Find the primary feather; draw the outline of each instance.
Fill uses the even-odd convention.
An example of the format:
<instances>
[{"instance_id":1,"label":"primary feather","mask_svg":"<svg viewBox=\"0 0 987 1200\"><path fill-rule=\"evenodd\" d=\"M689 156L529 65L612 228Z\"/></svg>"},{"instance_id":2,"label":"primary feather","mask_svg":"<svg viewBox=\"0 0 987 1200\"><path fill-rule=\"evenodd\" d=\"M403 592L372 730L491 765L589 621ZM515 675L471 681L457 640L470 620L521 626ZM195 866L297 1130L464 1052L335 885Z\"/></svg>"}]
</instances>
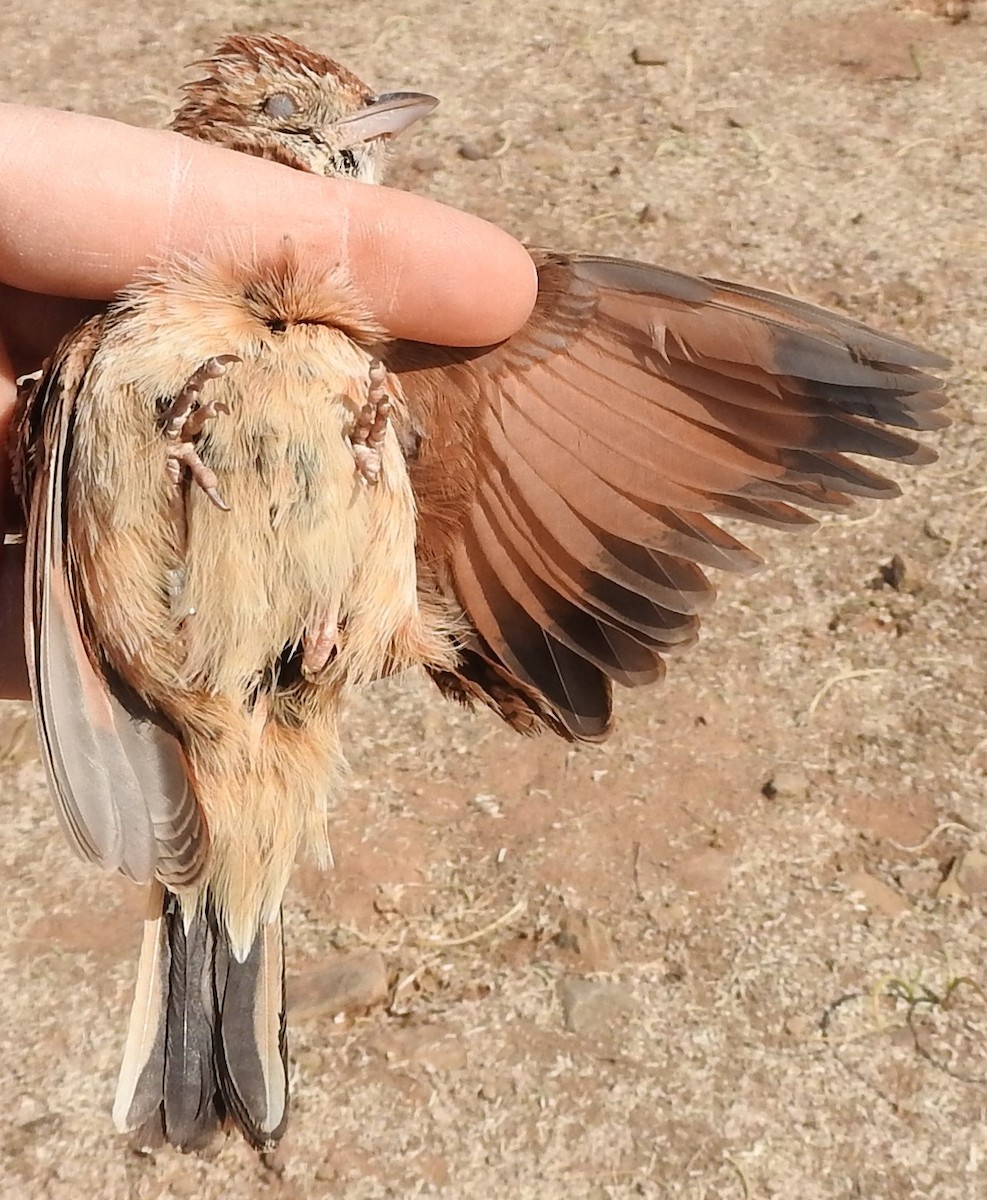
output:
<instances>
[{"instance_id":1,"label":"primary feather","mask_svg":"<svg viewBox=\"0 0 987 1200\"><path fill-rule=\"evenodd\" d=\"M931 462L934 452L892 427L911 431L941 428L942 384L930 372L947 360L832 313L770 293L621 260L537 252L540 295L527 327L503 345L471 353L401 342L387 358L415 421L430 433L410 469L419 508L419 553L424 579L460 604L475 633L457 670L433 672L440 687L460 699L484 699L519 729L545 724L574 738L599 739L612 725L611 680L632 687L661 677L664 652L696 637L699 614L715 594L704 567L746 571L759 559L712 520L730 518L782 528L814 524L803 509L843 509L857 496L897 496L898 486L846 454L911 463ZM517 684L509 705L503 696L510 680Z\"/></svg>"}]
</instances>

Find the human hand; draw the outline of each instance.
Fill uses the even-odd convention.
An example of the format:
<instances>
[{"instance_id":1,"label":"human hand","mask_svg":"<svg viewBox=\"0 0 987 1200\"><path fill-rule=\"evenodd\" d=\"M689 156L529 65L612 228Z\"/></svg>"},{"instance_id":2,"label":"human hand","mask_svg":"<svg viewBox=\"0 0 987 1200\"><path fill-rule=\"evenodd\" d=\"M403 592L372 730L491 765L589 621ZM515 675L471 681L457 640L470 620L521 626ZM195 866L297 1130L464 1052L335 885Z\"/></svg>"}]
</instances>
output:
<instances>
[{"instance_id":1,"label":"human hand","mask_svg":"<svg viewBox=\"0 0 987 1200\"><path fill-rule=\"evenodd\" d=\"M506 233L479 219L410 194L353 182L318 177L163 131L142 129L90 116L14 105L0 105L0 446L5 445L16 396L15 377L38 368L63 334L94 308L128 284L144 265L169 254L231 256L246 244L261 258L289 236L298 254L324 260L328 268L342 264L384 328L397 337L454 345L486 345L510 336L528 317L537 290L534 269L525 249ZM13 621L19 621L22 556L9 546L0 560L0 616L7 624L8 637L0 639L0 696L26 696L22 657ZM0 489L7 528L16 528L20 516L3 466Z\"/></svg>"}]
</instances>

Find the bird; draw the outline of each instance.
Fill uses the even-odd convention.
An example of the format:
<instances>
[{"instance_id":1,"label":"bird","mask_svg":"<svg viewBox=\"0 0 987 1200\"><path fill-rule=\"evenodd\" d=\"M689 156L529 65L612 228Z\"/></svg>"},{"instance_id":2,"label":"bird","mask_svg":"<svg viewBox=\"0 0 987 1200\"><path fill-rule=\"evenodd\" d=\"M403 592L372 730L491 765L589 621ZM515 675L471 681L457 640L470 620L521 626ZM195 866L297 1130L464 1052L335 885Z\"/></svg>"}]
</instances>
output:
<instances>
[{"instance_id":1,"label":"bird","mask_svg":"<svg viewBox=\"0 0 987 1200\"><path fill-rule=\"evenodd\" d=\"M714 592L709 569L747 572L761 561L721 520L796 531L817 523L812 512L848 509L858 497L891 498L899 487L857 458L921 465L937 456L913 434L944 427L943 356L803 301L753 287L606 256L530 249L539 280L536 304L524 328L499 345L457 349L390 339L338 268L300 259L288 240L275 258L160 262L65 338L23 394L14 471L27 525L26 646L42 754L63 829L79 855L150 887L137 982L112 1116L143 1145L198 1151L223 1130L237 1129L261 1154L276 1150L289 1116L282 903L291 867L302 846L328 863L327 811L345 770L341 708L349 691L410 668L423 669L447 698L489 708L520 734L550 731L569 741L602 741L613 728L613 685L651 685L664 677L666 657L694 642ZM334 60L275 34L227 36L186 87L172 130L304 171L380 183L391 141L438 103L422 92L377 93Z\"/></svg>"}]
</instances>

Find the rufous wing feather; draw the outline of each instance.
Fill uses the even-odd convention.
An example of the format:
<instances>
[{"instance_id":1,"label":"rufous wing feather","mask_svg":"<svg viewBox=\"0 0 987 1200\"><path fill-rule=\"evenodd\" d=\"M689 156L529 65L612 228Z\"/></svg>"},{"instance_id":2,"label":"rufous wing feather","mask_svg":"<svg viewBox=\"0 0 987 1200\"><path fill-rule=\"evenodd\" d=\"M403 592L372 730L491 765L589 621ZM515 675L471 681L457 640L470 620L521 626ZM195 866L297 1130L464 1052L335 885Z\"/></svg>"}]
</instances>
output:
<instances>
[{"instance_id":1,"label":"rufous wing feather","mask_svg":"<svg viewBox=\"0 0 987 1200\"><path fill-rule=\"evenodd\" d=\"M941 381L927 372L948 366L947 360L847 318L773 293L615 259L535 252L540 291L534 313L520 333L499 346L466 351L397 342L388 351L387 365L408 406L410 422L425 433L409 466L418 504L420 585L456 599L470 625L458 671L435 673L441 688L463 700L484 699L519 729L548 724L570 738L605 737L611 720L610 682L639 685L661 677L664 654L695 639L700 614L715 594L704 568L746 570L758 565L759 558L715 523L729 517L783 529L814 525L805 509L841 509L858 497L897 496L898 486L847 454L920 465L936 456L909 433L943 427Z\"/></svg>"}]
</instances>

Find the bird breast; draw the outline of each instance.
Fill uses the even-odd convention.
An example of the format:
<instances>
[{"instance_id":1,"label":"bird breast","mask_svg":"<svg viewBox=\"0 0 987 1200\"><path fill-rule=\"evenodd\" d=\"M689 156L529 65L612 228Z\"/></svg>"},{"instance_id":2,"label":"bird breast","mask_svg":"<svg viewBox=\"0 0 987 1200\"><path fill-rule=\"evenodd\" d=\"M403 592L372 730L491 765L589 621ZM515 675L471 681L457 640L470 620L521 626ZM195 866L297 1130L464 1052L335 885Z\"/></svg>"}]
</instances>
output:
<instances>
[{"instance_id":1,"label":"bird breast","mask_svg":"<svg viewBox=\"0 0 987 1200\"><path fill-rule=\"evenodd\" d=\"M385 433L379 482L370 485L356 469L350 435L367 396L370 353L355 338L369 339L373 326L336 280L315 281L293 268L248 274L239 282L195 266L138 284L111 318L77 401L69 495L70 538L96 640L117 672L152 702L171 708L175 688L247 696L285 651L320 630L339 631L325 678L364 682L396 667L449 659L448 641L434 618L419 613L414 553L416 512L404 460L393 429ZM164 427L168 405L203 362L217 355L237 356L224 375L204 383L200 401L216 409L194 441L198 456L216 475L229 511L220 510L192 480L170 481Z\"/></svg>"}]
</instances>

